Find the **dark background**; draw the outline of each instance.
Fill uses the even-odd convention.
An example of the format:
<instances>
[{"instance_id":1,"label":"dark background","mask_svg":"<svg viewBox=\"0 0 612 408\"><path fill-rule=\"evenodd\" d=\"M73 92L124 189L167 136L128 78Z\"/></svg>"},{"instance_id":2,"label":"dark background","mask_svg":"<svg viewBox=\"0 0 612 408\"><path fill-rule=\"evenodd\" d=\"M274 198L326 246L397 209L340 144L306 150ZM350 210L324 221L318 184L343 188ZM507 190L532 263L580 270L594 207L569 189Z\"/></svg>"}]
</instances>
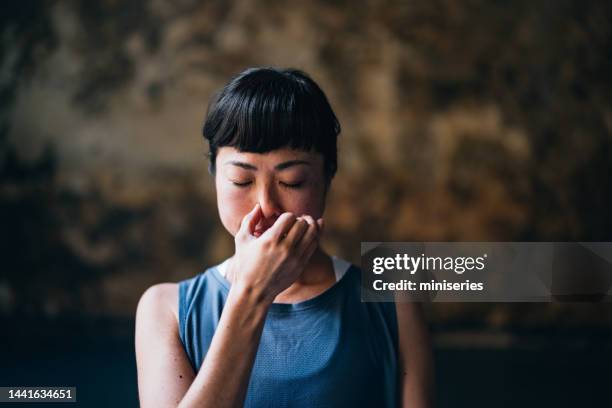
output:
<instances>
[{"instance_id":1,"label":"dark background","mask_svg":"<svg viewBox=\"0 0 612 408\"><path fill-rule=\"evenodd\" d=\"M6 1L0 12L0 297L1 385L76 385L78 398L86 406L137 405L137 394L132 322L139 297L150 284L187 278L232 254L232 241L218 220L212 180L206 171L205 146L200 131L209 98L233 75L250 66L270 65L303 68L324 88L341 122L339 168L326 211L328 250L358 264L360 241L612 241L611 189L612 151L612 4L605 1L312 1L29 1ZM434 304L427 307L435 343L439 406L590 406L607 404L607 365L612 359L612 307L608 304L542 303L538 304Z\"/></svg>"}]
</instances>

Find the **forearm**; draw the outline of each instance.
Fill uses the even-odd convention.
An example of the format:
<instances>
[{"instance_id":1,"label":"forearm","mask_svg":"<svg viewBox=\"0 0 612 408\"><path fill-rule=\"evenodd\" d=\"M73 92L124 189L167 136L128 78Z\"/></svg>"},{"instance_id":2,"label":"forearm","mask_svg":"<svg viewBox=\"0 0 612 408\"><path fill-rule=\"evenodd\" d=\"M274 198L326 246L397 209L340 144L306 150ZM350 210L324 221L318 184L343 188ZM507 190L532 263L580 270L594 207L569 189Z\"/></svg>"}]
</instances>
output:
<instances>
[{"instance_id":1,"label":"forearm","mask_svg":"<svg viewBox=\"0 0 612 408\"><path fill-rule=\"evenodd\" d=\"M400 339L399 368L401 392L401 406L405 408L430 408L434 406L434 362L430 335L426 325L423 311L421 305L417 303L397 303L396 308L398 316Z\"/></svg>"},{"instance_id":2,"label":"forearm","mask_svg":"<svg viewBox=\"0 0 612 408\"><path fill-rule=\"evenodd\" d=\"M261 296L258 292L233 285L229 294L217 328L201 368L192 384L181 402L179 407L234 407L243 405L254 361L258 348L270 301Z\"/></svg>"},{"instance_id":3,"label":"forearm","mask_svg":"<svg viewBox=\"0 0 612 408\"><path fill-rule=\"evenodd\" d=\"M408 375L403 384L404 389L401 403L401 407L408 408L430 408L434 406L433 399L433 389L432 378L430 377L431 373L423 372L424 378L420 378L415 375Z\"/></svg>"}]
</instances>

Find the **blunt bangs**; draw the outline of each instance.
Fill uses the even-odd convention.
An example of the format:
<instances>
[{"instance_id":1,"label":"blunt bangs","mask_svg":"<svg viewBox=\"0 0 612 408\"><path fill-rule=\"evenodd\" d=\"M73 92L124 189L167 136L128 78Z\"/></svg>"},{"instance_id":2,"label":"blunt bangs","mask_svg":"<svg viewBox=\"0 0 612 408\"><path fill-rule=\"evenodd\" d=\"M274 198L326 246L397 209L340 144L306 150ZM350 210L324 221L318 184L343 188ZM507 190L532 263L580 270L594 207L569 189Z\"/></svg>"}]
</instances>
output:
<instances>
[{"instance_id":1,"label":"blunt bangs","mask_svg":"<svg viewBox=\"0 0 612 408\"><path fill-rule=\"evenodd\" d=\"M232 79L221 91L209 106L207 117L203 129L203 135L209 142L210 150L209 155L211 171L214 172L215 160L218 148L225 146L231 146L242 152L265 153L281 148L289 148L305 151L320 152L324 158L326 176L329 182L336 172L337 164L337 137L340 132L340 125L326 97L317 84L304 73L296 69L250 68Z\"/></svg>"}]
</instances>

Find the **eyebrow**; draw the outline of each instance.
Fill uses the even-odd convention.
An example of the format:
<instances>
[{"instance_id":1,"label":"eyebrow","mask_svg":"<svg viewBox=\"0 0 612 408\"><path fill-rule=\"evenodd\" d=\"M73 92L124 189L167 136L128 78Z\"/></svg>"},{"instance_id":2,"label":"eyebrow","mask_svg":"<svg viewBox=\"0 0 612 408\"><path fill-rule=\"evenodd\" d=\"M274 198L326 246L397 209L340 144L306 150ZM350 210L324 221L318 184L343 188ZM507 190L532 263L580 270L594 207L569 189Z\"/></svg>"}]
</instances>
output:
<instances>
[{"instance_id":1,"label":"eyebrow","mask_svg":"<svg viewBox=\"0 0 612 408\"><path fill-rule=\"evenodd\" d=\"M310 165L310 162L302 160L288 160L290 161L283 162L275 166L275 170L284 170L290 167L298 165ZM243 168L247 170L257 170L257 167L251 164L245 162L235 161L230 161L225 164L231 164Z\"/></svg>"}]
</instances>

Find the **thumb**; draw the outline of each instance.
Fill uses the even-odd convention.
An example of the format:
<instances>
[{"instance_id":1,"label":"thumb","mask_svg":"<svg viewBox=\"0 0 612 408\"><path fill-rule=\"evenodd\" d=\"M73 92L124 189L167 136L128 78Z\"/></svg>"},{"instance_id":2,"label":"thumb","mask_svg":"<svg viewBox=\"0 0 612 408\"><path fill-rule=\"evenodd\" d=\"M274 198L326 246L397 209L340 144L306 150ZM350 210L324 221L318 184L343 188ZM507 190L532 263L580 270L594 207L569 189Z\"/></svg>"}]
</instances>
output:
<instances>
[{"instance_id":1,"label":"thumb","mask_svg":"<svg viewBox=\"0 0 612 408\"><path fill-rule=\"evenodd\" d=\"M250 212L246 214L241 223L239 233L242 234L247 235L251 235L256 225L260 220L262 215L261 210L259 203L258 202Z\"/></svg>"}]
</instances>

